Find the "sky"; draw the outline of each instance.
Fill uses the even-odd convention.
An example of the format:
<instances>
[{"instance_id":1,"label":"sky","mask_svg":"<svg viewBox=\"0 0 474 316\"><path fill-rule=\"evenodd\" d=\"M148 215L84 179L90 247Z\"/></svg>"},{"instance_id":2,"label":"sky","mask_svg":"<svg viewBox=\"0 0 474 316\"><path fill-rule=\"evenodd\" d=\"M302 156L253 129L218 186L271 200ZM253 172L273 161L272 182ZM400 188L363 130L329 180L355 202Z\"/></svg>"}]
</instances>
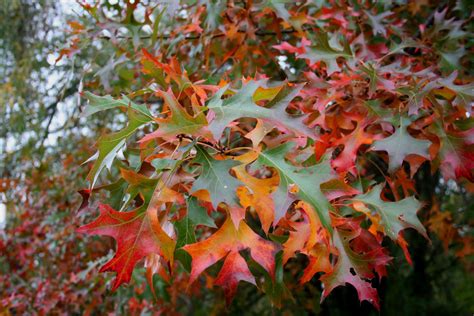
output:
<instances>
[{"instance_id":1,"label":"sky","mask_svg":"<svg viewBox=\"0 0 474 316\"><path fill-rule=\"evenodd\" d=\"M3 229L5 227L6 221L6 205L2 203L0 203L0 229Z\"/></svg>"}]
</instances>

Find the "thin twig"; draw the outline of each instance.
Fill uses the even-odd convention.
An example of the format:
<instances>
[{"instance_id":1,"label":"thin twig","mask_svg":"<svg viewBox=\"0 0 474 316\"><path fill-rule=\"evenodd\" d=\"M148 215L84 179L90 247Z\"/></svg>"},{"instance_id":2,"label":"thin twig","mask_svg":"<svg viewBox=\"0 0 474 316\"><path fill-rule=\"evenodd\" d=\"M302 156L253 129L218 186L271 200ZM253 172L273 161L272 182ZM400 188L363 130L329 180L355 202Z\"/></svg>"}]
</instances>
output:
<instances>
[{"instance_id":1,"label":"thin twig","mask_svg":"<svg viewBox=\"0 0 474 316\"><path fill-rule=\"evenodd\" d=\"M279 34L274 31L257 30L255 33L256 36L274 36ZM110 40L114 38L119 39L133 39L129 36L118 35L120 36L114 36L102 35L98 37L102 39ZM191 36L185 36L183 40L195 40L199 39L205 35L193 35ZM173 39L177 37L174 35L160 35L156 37L159 39ZM297 32L295 29L290 29L288 30L283 30L278 33L282 34L289 34ZM212 39L226 36L226 33L219 33L211 36ZM138 38L141 39L150 39L152 35L143 35ZM248 33L248 30L238 30L237 33Z\"/></svg>"}]
</instances>

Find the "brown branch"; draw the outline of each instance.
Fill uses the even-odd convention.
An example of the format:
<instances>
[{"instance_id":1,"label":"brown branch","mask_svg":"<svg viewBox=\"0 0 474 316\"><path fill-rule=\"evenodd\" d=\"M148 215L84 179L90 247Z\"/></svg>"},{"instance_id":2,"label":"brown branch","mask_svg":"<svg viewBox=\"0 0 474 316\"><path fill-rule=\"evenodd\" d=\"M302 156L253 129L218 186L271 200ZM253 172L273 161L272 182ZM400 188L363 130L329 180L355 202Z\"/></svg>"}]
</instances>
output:
<instances>
[{"instance_id":1,"label":"brown branch","mask_svg":"<svg viewBox=\"0 0 474 316\"><path fill-rule=\"evenodd\" d=\"M177 137L180 142L182 139L186 139L191 141L194 142L194 141L199 144L209 147L221 153L225 150L222 148L217 144L215 144L209 141L202 140L198 140L194 138L191 136L183 134L181 134L177 135Z\"/></svg>"},{"instance_id":2,"label":"brown branch","mask_svg":"<svg viewBox=\"0 0 474 316\"><path fill-rule=\"evenodd\" d=\"M256 36L274 36L278 35L278 33L274 31L257 30L255 33ZM102 35L98 37L102 39L110 40L114 38L119 39L133 39L129 36L112 36ZM192 36L185 36L183 40L195 40L199 39L205 35L194 35ZM177 37L172 35L161 35L156 37L159 39L172 39ZM287 30L281 30L280 34L291 34L297 31L294 29ZM219 33L211 36L212 39L226 36L226 33ZM145 35L138 37L141 39L150 39L152 35ZM237 33L247 33L247 30L238 30Z\"/></svg>"},{"instance_id":3,"label":"brown branch","mask_svg":"<svg viewBox=\"0 0 474 316\"><path fill-rule=\"evenodd\" d=\"M54 102L51 103L46 109L47 113L49 114L47 124L44 131L43 135L40 140L39 143L40 144L39 148L43 148L44 144L50 133L49 129L53 119L57 112L59 103L63 101L66 98L72 95L77 92L77 85L74 81L71 85L71 86L66 88L67 82L63 87L61 90L62 91L57 97Z\"/></svg>"}]
</instances>

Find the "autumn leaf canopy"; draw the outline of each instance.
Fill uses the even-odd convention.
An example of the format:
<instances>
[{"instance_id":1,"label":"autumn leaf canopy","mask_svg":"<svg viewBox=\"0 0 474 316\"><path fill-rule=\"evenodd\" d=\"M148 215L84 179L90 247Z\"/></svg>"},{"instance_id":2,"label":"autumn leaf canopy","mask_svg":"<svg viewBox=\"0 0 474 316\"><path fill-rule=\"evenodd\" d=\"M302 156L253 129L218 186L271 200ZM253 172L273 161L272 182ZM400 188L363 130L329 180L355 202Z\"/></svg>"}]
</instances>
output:
<instances>
[{"instance_id":1,"label":"autumn leaf canopy","mask_svg":"<svg viewBox=\"0 0 474 316\"><path fill-rule=\"evenodd\" d=\"M410 245L404 234L412 229L428 239L427 231L418 216L426 206L421 200L414 180L422 169L462 185L474 181L473 81L466 70L470 34L464 30L465 22L451 17L447 9L438 9L424 22L409 18L421 9L413 4L403 10L397 5L359 1L195 1L161 6L126 0L123 19L112 22L99 4L82 6L95 23L72 34L74 46L62 53L71 58L87 47L87 41L103 41L116 48L115 62L121 69L117 76L107 67L82 88L83 117L94 117L106 111L127 118L97 139L96 152L83 167L89 170L82 212L96 213L95 205L100 204L98 217L77 230L83 234L111 236L116 240L115 255L100 270L116 273L113 289L130 281L134 269L145 264L151 288L154 273L171 283L182 275L190 286L222 286L229 303L238 291L239 282L252 283L277 305L288 291L269 290L319 279L323 285L322 300L339 286L353 286L360 301L367 301L379 309L379 297L373 281L386 276L386 267L394 262L386 242L402 247L407 261L411 262ZM308 259L297 280L284 280L279 274L298 256ZM176 19L167 16L178 11Z\"/></svg>"}]
</instances>

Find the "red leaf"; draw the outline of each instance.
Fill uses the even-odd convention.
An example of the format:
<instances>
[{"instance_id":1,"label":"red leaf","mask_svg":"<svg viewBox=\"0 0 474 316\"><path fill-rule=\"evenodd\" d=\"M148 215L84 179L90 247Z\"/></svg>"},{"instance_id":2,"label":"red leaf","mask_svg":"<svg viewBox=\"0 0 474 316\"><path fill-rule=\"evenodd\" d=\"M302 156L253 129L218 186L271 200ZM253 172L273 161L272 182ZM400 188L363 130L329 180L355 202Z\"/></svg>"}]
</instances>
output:
<instances>
[{"instance_id":1,"label":"red leaf","mask_svg":"<svg viewBox=\"0 0 474 316\"><path fill-rule=\"evenodd\" d=\"M227 256L221 269L214 283L216 285L222 286L224 288L227 304L230 304L231 300L234 296L236 292L239 281L245 281L256 285L254 276L251 273L247 266L246 262L238 252L230 252Z\"/></svg>"},{"instance_id":2,"label":"red leaf","mask_svg":"<svg viewBox=\"0 0 474 316\"><path fill-rule=\"evenodd\" d=\"M333 235L333 241L337 257L337 261L332 272L321 277L324 287L322 298L323 299L335 288L339 286L343 286L347 283L351 284L356 289L360 302L365 300L371 303L378 309L380 309L377 291L368 280L375 278L374 269L378 273L385 274L385 267L391 259L385 252L383 248L370 233L360 227L360 220L347 218L335 218L333 223L336 228Z\"/></svg>"},{"instance_id":3,"label":"red leaf","mask_svg":"<svg viewBox=\"0 0 474 316\"><path fill-rule=\"evenodd\" d=\"M164 232L159 223L156 214L153 214L154 208L149 208L148 212L141 208L128 212L119 212L107 205L103 204L99 206L100 214L98 218L93 222L79 228L78 232L94 235L101 235L113 237L117 243L117 250L115 256L101 268L101 272L108 271L115 271L117 275L113 286L113 290L117 289L122 283L129 283L133 270L138 261L151 254L158 254L172 264L175 245L175 241Z\"/></svg>"},{"instance_id":4,"label":"red leaf","mask_svg":"<svg viewBox=\"0 0 474 316\"><path fill-rule=\"evenodd\" d=\"M370 145L376 139L380 138L380 135L373 135L365 131L365 128L371 123L365 119L364 121L359 122L357 126L352 133L338 139L334 144L340 145L344 145L344 148L340 154L336 158L332 160L332 166L336 171L340 172L353 171L355 167L355 163L357 158L357 153L359 149L362 145Z\"/></svg>"},{"instance_id":5,"label":"red leaf","mask_svg":"<svg viewBox=\"0 0 474 316\"><path fill-rule=\"evenodd\" d=\"M466 131L441 132L441 146L440 153L442 160L440 168L443 175L446 179L457 179L464 177L474 183L474 127Z\"/></svg>"}]
</instances>

